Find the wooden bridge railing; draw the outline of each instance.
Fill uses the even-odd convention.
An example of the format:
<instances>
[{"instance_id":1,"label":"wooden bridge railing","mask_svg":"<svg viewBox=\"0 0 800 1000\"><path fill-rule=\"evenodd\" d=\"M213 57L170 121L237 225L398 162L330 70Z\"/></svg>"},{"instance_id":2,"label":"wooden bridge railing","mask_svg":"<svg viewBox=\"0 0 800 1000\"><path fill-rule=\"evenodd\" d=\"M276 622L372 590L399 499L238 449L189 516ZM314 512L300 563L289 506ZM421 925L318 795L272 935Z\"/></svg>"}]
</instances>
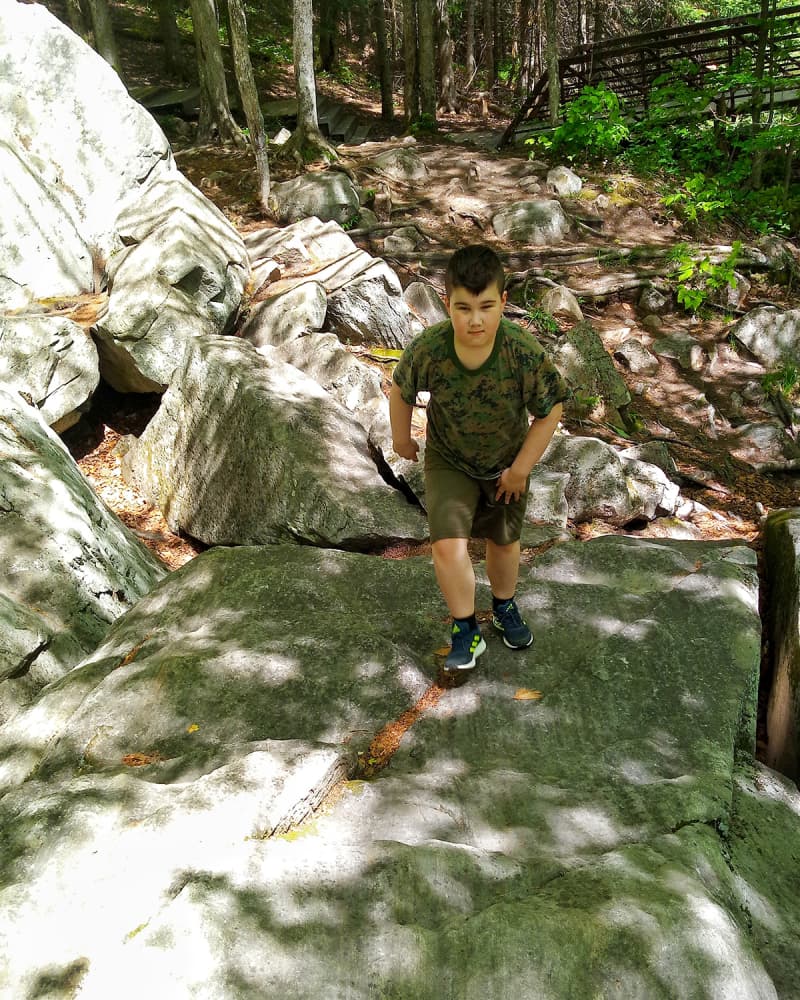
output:
<instances>
[{"instance_id":1,"label":"wooden bridge railing","mask_svg":"<svg viewBox=\"0 0 800 1000\"><path fill-rule=\"evenodd\" d=\"M620 97L641 110L647 109L654 80L666 76L688 78L700 85L708 74L726 66L734 66L741 57L750 54L754 61L762 32L766 32L766 73L784 79L779 101L800 105L800 5L776 10L764 23L757 14L707 21L605 40L580 46L559 60L561 102L566 103L578 96L585 85L604 83ZM546 72L537 82L520 110L504 133L498 145L505 146L523 133L541 128L549 114L549 80ZM745 88L740 87L724 95L730 113L752 95Z\"/></svg>"}]
</instances>

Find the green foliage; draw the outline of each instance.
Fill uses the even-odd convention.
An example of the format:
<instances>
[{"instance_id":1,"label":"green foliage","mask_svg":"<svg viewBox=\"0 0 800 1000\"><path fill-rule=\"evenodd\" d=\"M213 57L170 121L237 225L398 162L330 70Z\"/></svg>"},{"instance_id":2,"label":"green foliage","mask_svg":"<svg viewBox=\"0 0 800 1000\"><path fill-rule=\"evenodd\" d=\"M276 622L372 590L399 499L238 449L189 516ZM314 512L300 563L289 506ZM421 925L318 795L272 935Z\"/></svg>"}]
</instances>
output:
<instances>
[{"instance_id":1,"label":"green foliage","mask_svg":"<svg viewBox=\"0 0 800 1000\"><path fill-rule=\"evenodd\" d=\"M508 85L514 82L518 75L519 71L519 67L517 61L510 58L506 58L501 61L497 69L497 77L504 85Z\"/></svg>"},{"instance_id":2,"label":"green foliage","mask_svg":"<svg viewBox=\"0 0 800 1000\"><path fill-rule=\"evenodd\" d=\"M775 370L762 376L761 383L764 391L768 393L779 390L788 398L794 397L800 389L800 368L793 363L787 362Z\"/></svg>"},{"instance_id":3,"label":"green foliage","mask_svg":"<svg viewBox=\"0 0 800 1000\"><path fill-rule=\"evenodd\" d=\"M566 106L563 123L556 128L552 135L526 140L527 144L534 146L531 156L536 155L537 147L571 160L599 161L611 159L619 152L621 146L629 137L630 129L623 117L621 105L616 94L602 83L596 86L585 86L579 97Z\"/></svg>"},{"instance_id":4,"label":"green foliage","mask_svg":"<svg viewBox=\"0 0 800 1000\"><path fill-rule=\"evenodd\" d=\"M723 261L715 265L708 257L696 258L686 243L677 244L670 252L669 257L674 266L671 276L676 284L676 300L687 312L696 313L712 294L728 287L735 288L737 284L735 266L741 254L742 246L740 240L733 243L731 251Z\"/></svg>"},{"instance_id":5,"label":"green foliage","mask_svg":"<svg viewBox=\"0 0 800 1000\"><path fill-rule=\"evenodd\" d=\"M279 38L269 35L262 37L257 37L251 34L250 39L250 48L269 61L277 65L284 64L292 65L294 58L292 42L284 36Z\"/></svg>"},{"instance_id":6,"label":"green foliage","mask_svg":"<svg viewBox=\"0 0 800 1000\"><path fill-rule=\"evenodd\" d=\"M527 317L540 333L552 336L557 335L560 331L558 323L552 314L539 306L534 306L527 307Z\"/></svg>"},{"instance_id":7,"label":"green foliage","mask_svg":"<svg viewBox=\"0 0 800 1000\"><path fill-rule=\"evenodd\" d=\"M428 113L423 113L409 125L408 132L413 135L430 134L437 132L438 128L437 122L435 116Z\"/></svg>"}]
</instances>

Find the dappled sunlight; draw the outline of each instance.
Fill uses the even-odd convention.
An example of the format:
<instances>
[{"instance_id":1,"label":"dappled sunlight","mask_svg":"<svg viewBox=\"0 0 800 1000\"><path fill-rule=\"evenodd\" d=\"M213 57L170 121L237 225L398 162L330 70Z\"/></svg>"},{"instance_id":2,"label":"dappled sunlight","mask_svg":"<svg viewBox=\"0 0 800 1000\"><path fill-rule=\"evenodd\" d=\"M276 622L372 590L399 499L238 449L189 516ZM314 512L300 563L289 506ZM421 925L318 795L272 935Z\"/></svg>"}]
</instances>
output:
<instances>
[{"instance_id":1,"label":"dappled sunlight","mask_svg":"<svg viewBox=\"0 0 800 1000\"><path fill-rule=\"evenodd\" d=\"M547 810L547 821L559 853L570 854L580 851L594 851L605 850L614 846L622 841L632 839L641 833L630 828L626 829L615 824L607 814L598 808L584 807L553 807Z\"/></svg>"}]
</instances>

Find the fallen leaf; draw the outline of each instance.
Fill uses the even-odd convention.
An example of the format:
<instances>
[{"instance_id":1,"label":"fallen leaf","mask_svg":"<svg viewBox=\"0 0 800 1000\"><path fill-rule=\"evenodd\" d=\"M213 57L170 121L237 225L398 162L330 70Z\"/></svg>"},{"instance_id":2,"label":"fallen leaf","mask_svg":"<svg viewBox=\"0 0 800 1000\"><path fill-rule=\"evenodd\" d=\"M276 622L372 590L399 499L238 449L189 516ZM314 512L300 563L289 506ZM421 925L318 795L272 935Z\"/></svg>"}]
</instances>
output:
<instances>
[{"instance_id":1,"label":"fallen leaf","mask_svg":"<svg viewBox=\"0 0 800 1000\"><path fill-rule=\"evenodd\" d=\"M514 700L526 701L530 700L537 701L543 699L543 695L542 691L521 688L516 691L514 695Z\"/></svg>"},{"instance_id":2,"label":"fallen leaf","mask_svg":"<svg viewBox=\"0 0 800 1000\"><path fill-rule=\"evenodd\" d=\"M156 753L147 754L143 753L133 753L123 756L122 763L127 766L134 767L144 766L148 764L163 761L164 759L160 754Z\"/></svg>"},{"instance_id":3,"label":"fallen leaf","mask_svg":"<svg viewBox=\"0 0 800 1000\"><path fill-rule=\"evenodd\" d=\"M450 653L451 647L449 646L443 646L436 650L434 654L435 656L446 657Z\"/></svg>"},{"instance_id":4,"label":"fallen leaf","mask_svg":"<svg viewBox=\"0 0 800 1000\"><path fill-rule=\"evenodd\" d=\"M198 731L200 727L196 724L192 724L187 727L187 733L193 733Z\"/></svg>"}]
</instances>

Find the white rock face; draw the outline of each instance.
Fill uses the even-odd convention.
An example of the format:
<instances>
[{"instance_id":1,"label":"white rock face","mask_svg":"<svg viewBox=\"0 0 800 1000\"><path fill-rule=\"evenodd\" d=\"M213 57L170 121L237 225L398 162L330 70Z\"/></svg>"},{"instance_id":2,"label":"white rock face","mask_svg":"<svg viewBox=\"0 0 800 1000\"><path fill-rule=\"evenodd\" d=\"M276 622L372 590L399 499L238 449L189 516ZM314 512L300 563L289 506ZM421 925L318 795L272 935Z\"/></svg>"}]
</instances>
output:
<instances>
[{"instance_id":1,"label":"white rock face","mask_svg":"<svg viewBox=\"0 0 800 1000\"><path fill-rule=\"evenodd\" d=\"M573 197L581 192L583 185L582 179L569 168L563 165L560 165L548 171L547 176L547 185L561 197Z\"/></svg>"},{"instance_id":2,"label":"white rock face","mask_svg":"<svg viewBox=\"0 0 800 1000\"><path fill-rule=\"evenodd\" d=\"M291 365L258 354L253 347L237 338L211 338L196 343L186 356L155 417L128 454L123 466L141 490L163 511L169 526L212 544L259 544L288 541L361 550L395 539L420 540L428 536L425 519L379 476L362 425L313 380Z\"/></svg>"},{"instance_id":3,"label":"white rock face","mask_svg":"<svg viewBox=\"0 0 800 1000\"><path fill-rule=\"evenodd\" d=\"M730 335L738 340L763 364L769 368L776 367L785 362L800 364L800 309L782 311L770 306L763 306L751 311L731 328Z\"/></svg>"},{"instance_id":4,"label":"white rock face","mask_svg":"<svg viewBox=\"0 0 800 1000\"><path fill-rule=\"evenodd\" d=\"M296 286L287 291L268 298L253 307L246 322L239 332L240 336L257 347L266 346L277 347L322 328L327 310L327 300L324 288L318 282L310 281Z\"/></svg>"},{"instance_id":5,"label":"white rock face","mask_svg":"<svg viewBox=\"0 0 800 1000\"><path fill-rule=\"evenodd\" d=\"M13 206L0 223L0 308L19 307L32 299L97 291L105 273L111 290L107 312L97 329L101 374L120 391L149 391L166 386L189 338L225 331L239 304L249 270L243 243L225 217L178 172L165 137L150 115L130 97L117 75L102 58L40 5L7 3L0 11L0 167L7 167Z\"/></svg>"},{"instance_id":6,"label":"white rock face","mask_svg":"<svg viewBox=\"0 0 800 1000\"><path fill-rule=\"evenodd\" d=\"M44 420L59 433L79 420L77 409L93 395L99 380L98 357L95 345L88 331L64 317L31 316L0 317L0 384L28 395L39 410Z\"/></svg>"},{"instance_id":7,"label":"white rock face","mask_svg":"<svg viewBox=\"0 0 800 1000\"><path fill-rule=\"evenodd\" d=\"M428 169L420 156L409 148L388 149L377 155L372 162L382 173L395 180L410 182L424 182L429 176Z\"/></svg>"},{"instance_id":8,"label":"white rock face","mask_svg":"<svg viewBox=\"0 0 800 1000\"><path fill-rule=\"evenodd\" d=\"M0 164L6 189L0 230L0 308L16 306L27 299L92 291L93 255L106 261L118 246L114 226L120 200L155 172L175 170L168 142L151 116L129 96L119 77L106 62L40 4L3 3L0 10Z\"/></svg>"},{"instance_id":9,"label":"white rock face","mask_svg":"<svg viewBox=\"0 0 800 1000\"><path fill-rule=\"evenodd\" d=\"M492 225L498 237L534 245L553 245L561 242L569 230L569 222L560 204L554 200L538 199L536 200L515 202L501 210L492 218Z\"/></svg>"},{"instance_id":10,"label":"white rock face","mask_svg":"<svg viewBox=\"0 0 800 1000\"><path fill-rule=\"evenodd\" d=\"M282 223L292 223L309 217L346 224L358 215L360 210L359 194L347 175L337 171L302 175L282 183L273 184L270 193L270 206L276 217Z\"/></svg>"},{"instance_id":11,"label":"white rock face","mask_svg":"<svg viewBox=\"0 0 800 1000\"><path fill-rule=\"evenodd\" d=\"M126 611L166 573L164 567L98 499L58 437L46 426L40 413L17 394L0 387L0 454L0 564L4 568L0 580L0 674L5 677L0 695L0 714L10 715L42 685L61 676L99 643L109 624Z\"/></svg>"},{"instance_id":12,"label":"white rock face","mask_svg":"<svg viewBox=\"0 0 800 1000\"><path fill-rule=\"evenodd\" d=\"M565 286L561 285L554 288L550 288L545 292L540 301L541 308L554 315L562 314L567 315L579 322L583 320L584 316L577 299L572 291Z\"/></svg>"}]
</instances>

